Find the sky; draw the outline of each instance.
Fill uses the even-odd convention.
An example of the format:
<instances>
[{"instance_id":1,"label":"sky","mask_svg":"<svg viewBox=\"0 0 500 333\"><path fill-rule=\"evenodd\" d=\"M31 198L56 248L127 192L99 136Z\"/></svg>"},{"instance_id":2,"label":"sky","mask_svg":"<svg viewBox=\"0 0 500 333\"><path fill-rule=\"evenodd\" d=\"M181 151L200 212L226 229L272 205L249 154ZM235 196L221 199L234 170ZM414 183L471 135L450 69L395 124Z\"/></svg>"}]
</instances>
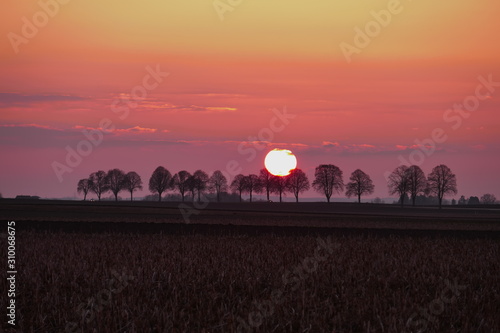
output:
<instances>
[{"instance_id":1,"label":"sky","mask_svg":"<svg viewBox=\"0 0 500 333\"><path fill-rule=\"evenodd\" d=\"M376 187L372 197L389 197L385 176L401 164L418 164L427 175L437 165L446 163L457 176L458 193L455 197L493 193L500 199L500 45L498 41L500 2L494 0L430 1L381 1L215 0L85 1L77 0L6 0L0 22L0 150L1 154L0 191L4 198L24 194L50 198L77 197L76 182L95 171L116 168L139 173L146 185L154 169L161 164L173 173L183 170L223 171L228 175L258 173L267 152L275 148L291 149L311 181L318 164L336 164L344 173L344 183L358 167L371 176ZM147 187L136 196L148 195ZM311 190L305 196L321 196Z\"/></svg>"}]
</instances>

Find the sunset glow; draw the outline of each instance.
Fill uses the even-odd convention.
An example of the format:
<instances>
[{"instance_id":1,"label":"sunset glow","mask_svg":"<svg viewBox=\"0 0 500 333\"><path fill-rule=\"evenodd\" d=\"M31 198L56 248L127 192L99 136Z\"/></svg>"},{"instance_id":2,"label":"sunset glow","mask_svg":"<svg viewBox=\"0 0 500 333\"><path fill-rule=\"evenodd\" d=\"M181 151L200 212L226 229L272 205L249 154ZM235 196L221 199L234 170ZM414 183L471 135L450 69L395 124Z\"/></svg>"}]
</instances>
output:
<instances>
[{"instance_id":1,"label":"sunset glow","mask_svg":"<svg viewBox=\"0 0 500 333\"><path fill-rule=\"evenodd\" d=\"M229 10L216 9L212 1L151 1L147 2L57 1L41 1L54 4L45 9L36 1L10 1L0 21L2 32L0 74L0 148L3 156L0 191L5 198L24 194L77 198L76 182L94 171L116 168L136 172L147 180L156 166L163 165L173 173L183 170L227 171L232 165L243 174L257 173L267 152L277 147L287 147L300 155L301 169L312 178L316 165L328 162L337 165L348 175L359 167L371 176L375 185L374 197L388 197L385 174L401 164L418 164L427 175L437 164L448 164L457 175L460 195L499 194L500 178L497 174L500 152L500 43L496 42L495 31L500 31L500 2L487 0L450 2L412 1L317 1L313 4L300 1L243 1ZM285 108L293 118L278 117L272 110ZM148 195L146 188L137 196ZM317 196L311 191L304 196Z\"/></svg>"},{"instance_id":2,"label":"sunset glow","mask_svg":"<svg viewBox=\"0 0 500 333\"><path fill-rule=\"evenodd\" d=\"M268 171L273 175L278 176L285 176L289 175L292 170L296 168L297 164L297 160L294 154L290 150L282 149L274 149L267 154L265 160L265 166Z\"/></svg>"}]
</instances>

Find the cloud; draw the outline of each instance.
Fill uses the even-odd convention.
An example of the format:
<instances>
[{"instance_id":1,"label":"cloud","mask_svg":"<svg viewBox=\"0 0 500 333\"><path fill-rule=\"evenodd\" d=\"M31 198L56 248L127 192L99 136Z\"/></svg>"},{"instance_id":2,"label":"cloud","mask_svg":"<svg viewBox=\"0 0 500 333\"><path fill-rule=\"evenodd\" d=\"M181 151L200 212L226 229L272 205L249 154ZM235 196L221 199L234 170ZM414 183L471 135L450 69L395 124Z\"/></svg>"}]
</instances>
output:
<instances>
[{"instance_id":1,"label":"cloud","mask_svg":"<svg viewBox=\"0 0 500 333\"><path fill-rule=\"evenodd\" d=\"M0 107L30 105L34 103L43 102L49 102L72 101L80 101L88 99L83 97L78 96L64 95L35 94L29 95L30 94L11 93L0 93Z\"/></svg>"},{"instance_id":2,"label":"cloud","mask_svg":"<svg viewBox=\"0 0 500 333\"><path fill-rule=\"evenodd\" d=\"M60 131L62 130L49 126L43 125L31 123L32 124L0 124L0 127L17 128L15 127L24 128L35 128Z\"/></svg>"},{"instance_id":3,"label":"cloud","mask_svg":"<svg viewBox=\"0 0 500 333\"><path fill-rule=\"evenodd\" d=\"M322 144L322 146L327 147L337 147L341 145L337 142L323 141Z\"/></svg>"}]
</instances>

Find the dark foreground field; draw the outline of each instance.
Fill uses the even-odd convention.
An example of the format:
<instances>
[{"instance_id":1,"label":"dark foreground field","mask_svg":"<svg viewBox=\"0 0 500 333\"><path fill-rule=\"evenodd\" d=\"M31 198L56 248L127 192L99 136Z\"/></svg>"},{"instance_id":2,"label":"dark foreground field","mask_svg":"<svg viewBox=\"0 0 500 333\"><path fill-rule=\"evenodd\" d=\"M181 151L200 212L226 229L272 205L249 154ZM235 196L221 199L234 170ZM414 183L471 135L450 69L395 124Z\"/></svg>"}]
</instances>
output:
<instances>
[{"instance_id":1,"label":"dark foreground field","mask_svg":"<svg viewBox=\"0 0 500 333\"><path fill-rule=\"evenodd\" d=\"M429 214L432 208L402 211L369 207L357 212L348 205L337 205L337 212L330 207L290 205L287 209L271 206L258 209L254 206L210 207L195 214L187 223L174 205L135 206L106 204L21 204L2 201L0 205L0 219L16 221L18 332L448 332L500 332L500 245L498 212L448 211ZM7 283L4 277L0 282L0 290L7 290ZM6 245L0 247L0 257L6 258ZM1 308L8 306L3 296Z\"/></svg>"}]
</instances>

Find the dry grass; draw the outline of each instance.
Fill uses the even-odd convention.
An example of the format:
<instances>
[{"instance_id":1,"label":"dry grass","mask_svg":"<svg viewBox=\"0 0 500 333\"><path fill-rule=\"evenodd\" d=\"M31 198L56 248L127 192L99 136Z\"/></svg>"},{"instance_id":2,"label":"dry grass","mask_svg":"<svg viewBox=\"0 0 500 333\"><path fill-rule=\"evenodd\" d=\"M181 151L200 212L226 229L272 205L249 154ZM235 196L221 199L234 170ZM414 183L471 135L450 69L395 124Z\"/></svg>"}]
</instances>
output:
<instances>
[{"instance_id":1,"label":"dry grass","mask_svg":"<svg viewBox=\"0 0 500 333\"><path fill-rule=\"evenodd\" d=\"M341 245L311 273L304 273L300 287L296 290L282 281L282 274L299 266L304 258L312 257L317 246L317 238L310 236L179 235L102 233L96 234L32 232L24 231L17 234L18 262L18 322L23 332L63 332L68 322L74 322L85 332L237 332L238 318L248 323L248 315L270 298L274 289L283 292L283 304L277 304L254 331L260 332L399 332L407 330L405 324L414 311L426 307L442 293L446 279L467 286L452 304L446 304L443 312L428 321L427 332L500 332L500 302L499 277L500 240L460 240L446 237L434 238L343 236L332 236L333 243ZM90 300L109 287L113 269L135 277L121 292L112 295L110 303L99 307L98 302ZM78 306L86 302L84 309L93 311L95 318L86 323ZM1 279L0 288L5 291L6 279ZM0 256L6 258L5 247L1 246Z\"/></svg>"}]
</instances>

